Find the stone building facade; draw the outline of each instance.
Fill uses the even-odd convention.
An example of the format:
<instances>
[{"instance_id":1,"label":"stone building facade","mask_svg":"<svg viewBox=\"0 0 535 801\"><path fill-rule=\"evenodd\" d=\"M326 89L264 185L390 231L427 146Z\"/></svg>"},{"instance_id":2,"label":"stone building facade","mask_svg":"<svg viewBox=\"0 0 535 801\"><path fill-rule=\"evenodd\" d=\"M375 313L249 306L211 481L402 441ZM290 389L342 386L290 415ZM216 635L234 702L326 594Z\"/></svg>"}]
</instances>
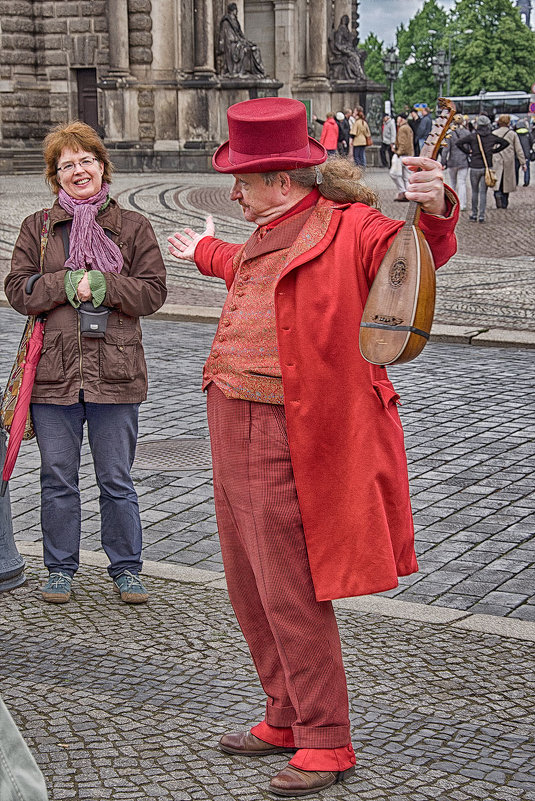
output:
<instances>
[{"instance_id":1,"label":"stone building facade","mask_svg":"<svg viewBox=\"0 0 535 801\"><path fill-rule=\"evenodd\" d=\"M247 98L278 94L308 101L309 109L319 116L360 103L377 116L380 87L366 79L357 83L330 80L328 38L345 13L355 22L357 0L237 0L237 14L246 37L260 49L266 75L223 76L217 48L219 23L228 10L227 0L0 0L0 171L18 170L40 159L39 144L52 125L76 118L86 121L102 133L118 169L209 170L211 152L226 135L226 110L231 104Z\"/></svg>"}]
</instances>

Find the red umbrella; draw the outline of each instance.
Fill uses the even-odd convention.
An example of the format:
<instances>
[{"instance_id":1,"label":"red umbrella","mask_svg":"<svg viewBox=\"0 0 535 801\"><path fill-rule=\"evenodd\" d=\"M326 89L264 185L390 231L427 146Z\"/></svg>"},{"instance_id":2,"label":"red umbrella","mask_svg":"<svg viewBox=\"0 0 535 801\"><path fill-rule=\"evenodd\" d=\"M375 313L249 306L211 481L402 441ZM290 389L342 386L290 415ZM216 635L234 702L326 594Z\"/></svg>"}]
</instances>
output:
<instances>
[{"instance_id":1,"label":"red umbrella","mask_svg":"<svg viewBox=\"0 0 535 801\"><path fill-rule=\"evenodd\" d=\"M23 376L13 416L2 474L2 481L0 489L0 496L4 495L16 461L23 436L37 367L42 349L45 323L42 319L37 318L30 338L28 342L25 359L23 363Z\"/></svg>"}]
</instances>

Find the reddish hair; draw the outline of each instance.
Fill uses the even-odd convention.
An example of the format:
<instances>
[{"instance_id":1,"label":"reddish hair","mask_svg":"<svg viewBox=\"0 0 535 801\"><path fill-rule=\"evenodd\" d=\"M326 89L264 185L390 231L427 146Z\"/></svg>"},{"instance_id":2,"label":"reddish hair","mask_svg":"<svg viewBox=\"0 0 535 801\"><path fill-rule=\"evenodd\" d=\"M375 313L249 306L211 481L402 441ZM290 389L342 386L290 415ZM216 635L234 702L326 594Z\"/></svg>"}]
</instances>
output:
<instances>
[{"instance_id":1,"label":"reddish hair","mask_svg":"<svg viewBox=\"0 0 535 801\"><path fill-rule=\"evenodd\" d=\"M113 166L109 158L107 150L101 139L93 128L85 123L77 120L64 124L60 124L50 131L43 142L43 153L45 164L45 179L55 194L59 194L60 186L57 179L57 170L58 162L64 149L68 148L76 152L83 151L92 153L104 165L103 182L110 183L113 170Z\"/></svg>"}]
</instances>

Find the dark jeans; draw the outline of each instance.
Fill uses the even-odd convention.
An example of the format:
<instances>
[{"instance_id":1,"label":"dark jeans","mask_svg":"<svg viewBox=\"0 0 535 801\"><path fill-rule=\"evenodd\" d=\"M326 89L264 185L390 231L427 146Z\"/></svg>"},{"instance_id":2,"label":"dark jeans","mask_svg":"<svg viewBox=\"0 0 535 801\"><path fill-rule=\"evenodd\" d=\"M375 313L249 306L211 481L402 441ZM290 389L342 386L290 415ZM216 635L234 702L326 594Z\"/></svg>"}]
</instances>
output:
<instances>
[{"instance_id":1,"label":"dark jeans","mask_svg":"<svg viewBox=\"0 0 535 801\"><path fill-rule=\"evenodd\" d=\"M366 167L366 163L365 146L353 146L353 156L355 164L358 166Z\"/></svg>"},{"instance_id":2,"label":"dark jeans","mask_svg":"<svg viewBox=\"0 0 535 801\"><path fill-rule=\"evenodd\" d=\"M392 150L390 145L385 143L381 143L380 148L380 157L382 166L385 167L390 168L392 160L392 154L393 156Z\"/></svg>"},{"instance_id":3,"label":"dark jeans","mask_svg":"<svg viewBox=\"0 0 535 801\"><path fill-rule=\"evenodd\" d=\"M137 574L141 569L142 534L137 495L130 474L137 440L139 404L98 404L81 402L73 405L32 404L31 408L41 459L41 517L45 566L51 571L59 569L71 575L78 570L81 529L81 503L79 487L79 471L84 422L87 421L89 445L91 449L97 482L100 491L101 543L110 561L109 576L116 577L126 569Z\"/></svg>"},{"instance_id":4,"label":"dark jeans","mask_svg":"<svg viewBox=\"0 0 535 801\"><path fill-rule=\"evenodd\" d=\"M502 209L508 208L509 193L505 193L500 189L495 191L494 190L494 195L496 204L496 208L504 208Z\"/></svg>"},{"instance_id":5,"label":"dark jeans","mask_svg":"<svg viewBox=\"0 0 535 801\"><path fill-rule=\"evenodd\" d=\"M470 168L470 181L472 193L472 206L471 217L482 220L485 218L486 204L487 186L485 182L485 169Z\"/></svg>"},{"instance_id":6,"label":"dark jeans","mask_svg":"<svg viewBox=\"0 0 535 801\"><path fill-rule=\"evenodd\" d=\"M523 174L523 186L528 186L530 183L530 161L528 155L526 162L526 171L521 170L521 167L519 162L516 163L516 175L517 185L521 184L520 183L520 178Z\"/></svg>"}]
</instances>

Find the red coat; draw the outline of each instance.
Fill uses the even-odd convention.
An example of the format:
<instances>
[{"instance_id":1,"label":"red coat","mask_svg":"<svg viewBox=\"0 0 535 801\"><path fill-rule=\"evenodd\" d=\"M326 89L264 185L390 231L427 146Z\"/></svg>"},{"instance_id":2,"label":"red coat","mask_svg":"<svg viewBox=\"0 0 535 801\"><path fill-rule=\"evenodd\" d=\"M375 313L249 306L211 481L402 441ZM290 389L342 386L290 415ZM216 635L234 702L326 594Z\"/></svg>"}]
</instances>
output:
<instances>
[{"instance_id":1,"label":"red coat","mask_svg":"<svg viewBox=\"0 0 535 801\"><path fill-rule=\"evenodd\" d=\"M320 139L320 143L328 150L336 150L339 136L339 126L334 118L327 118L323 125Z\"/></svg>"},{"instance_id":2,"label":"red coat","mask_svg":"<svg viewBox=\"0 0 535 801\"><path fill-rule=\"evenodd\" d=\"M312 576L318 601L385 591L398 585L398 577L417 571L404 439L396 404L400 400L383 368L369 364L361 357L358 344L360 320L371 283L394 236L402 224L362 204L337 204L322 197L291 248L275 289L275 313L289 443ZM224 278L228 288L232 284L242 248L207 236L196 247L195 260L202 273ZM453 216L446 220L422 214L419 221L439 267L456 252L454 229L459 214L456 207Z\"/></svg>"}]
</instances>

